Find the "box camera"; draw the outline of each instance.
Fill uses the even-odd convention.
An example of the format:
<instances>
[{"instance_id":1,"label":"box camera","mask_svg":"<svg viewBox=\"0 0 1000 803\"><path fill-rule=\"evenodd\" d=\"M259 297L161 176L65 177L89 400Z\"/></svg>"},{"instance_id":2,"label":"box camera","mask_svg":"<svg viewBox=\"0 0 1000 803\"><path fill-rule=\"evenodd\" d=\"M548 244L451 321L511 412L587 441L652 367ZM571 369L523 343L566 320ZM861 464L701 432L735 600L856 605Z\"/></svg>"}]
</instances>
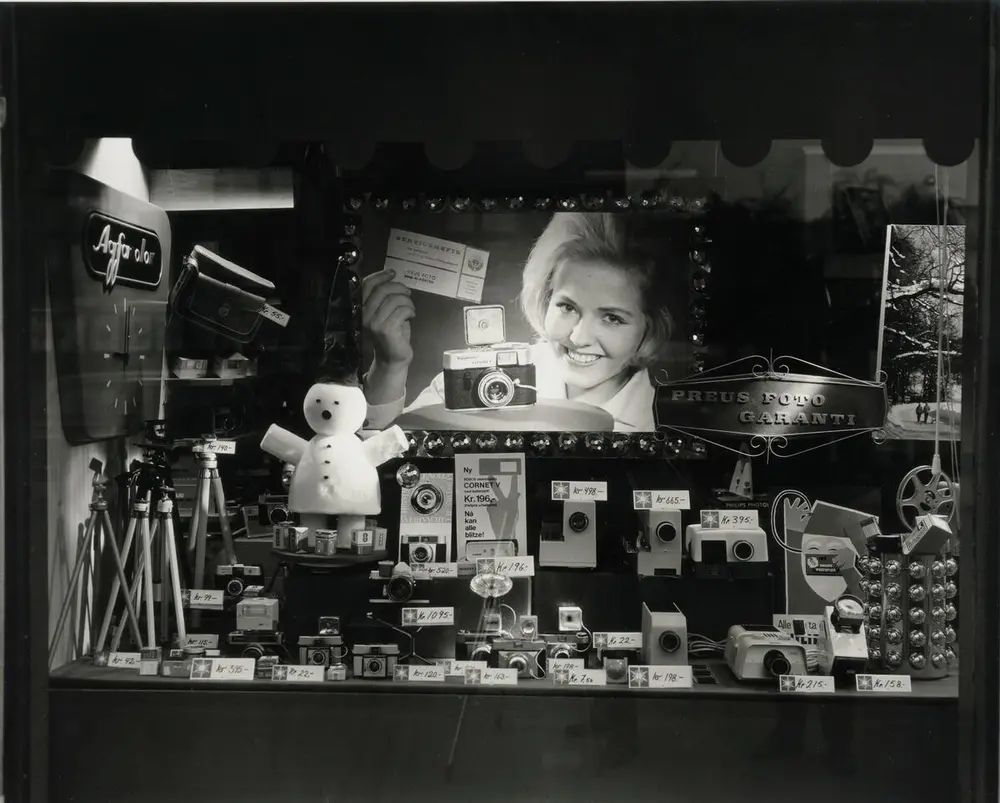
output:
<instances>
[{"instance_id":1,"label":"box camera","mask_svg":"<svg viewBox=\"0 0 1000 803\"><path fill-rule=\"evenodd\" d=\"M825 607L825 628L826 632L820 642L819 657L819 667L824 673L838 677L843 677L865 671L869 658L866 627L864 621L864 606L861 600L851 595L843 595L834 601L833 605Z\"/></svg>"},{"instance_id":2,"label":"box camera","mask_svg":"<svg viewBox=\"0 0 1000 803\"><path fill-rule=\"evenodd\" d=\"M545 652L546 646L544 641L504 639L495 639L493 643L493 649L496 655L496 667L516 669L519 678L538 678L542 676L540 665L540 658Z\"/></svg>"},{"instance_id":3,"label":"box camera","mask_svg":"<svg viewBox=\"0 0 1000 803\"><path fill-rule=\"evenodd\" d=\"M654 511L642 509L639 513L641 526L637 562L637 571L640 576L654 576L658 575L677 576L681 575L682 557L682 533L681 510Z\"/></svg>"},{"instance_id":4,"label":"box camera","mask_svg":"<svg viewBox=\"0 0 1000 803\"><path fill-rule=\"evenodd\" d=\"M353 649L354 661L354 677L365 679L386 679L392 676L399 656L399 645L390 644L370 645L356 644Z\"/></svg>"},{"instance_id":5,"label":"box camera","mask_svg":"<svg viewBox=\"0 0 1000 803\"><path fill-rule=\"evenodd\" d=\"M438 563L447 562L448 535L412 535L400 534L399 539L399 561L409 564Z\"/></svg>"},{"instance_id":6,"label":"box camera","mask_svg":"<svg viewBox=\"0 0 1000 803\"><path fill-rule=\"evenodd\" d=\"M248 631L238 630L229 633L227 637L228 651L236 654L240 657L258 660L265 656L278 655L282 649L283 641L283 633L269 630L261 631Z\"/></svg>"},{"instance_id":7,"label":"box camera","mask_svg":"<svg viewBox=\"0 0 1000 803\"><path fill-rule=\"evenodd\" d=\"M739 681L764 681L777 679L782 675L806 675L807 671L805 646L772 626L754 625L734 625L729 631L724 654L726 663Z\"/></svg>"},{"instance_id":8,"label":"box camera","mask_svg":"<svg viewBox=\"0 0 1000 803\"><path fill-rule=\"evenodd\" d=\"M687 636L687 623L684 614L677 612L652 612L644 602L642 608L642 660L646 665L661 666L688 665Z\"/></svg>"},{"instance_id":9,"label":"box camera","mask_svg":"<svg viewBox=\"0 0 1000 803\"><path fill-rule=\"evenodd\" d=\"M686 530L686 541L688 553L694 567L695 576L702 578L752 578L766 575L768 562L767 536L761 528L744 529L704 528L700 525L689 525Z\"/></svg>"},{"instance_id":10,"label":"box camera","mask_svg":"<svg viewBox=\"0 0 1000 803\"><path fill-rule=\"evenodd\" d=\"M339 664L345 654L342 637L338 635L319 635L317 636L303 636L298 639L299 651L299 663L303 665L326 666Z\"/></svg>"},{"instance_id":11,"label":"box camera","mask_svg":"<svg viewBox=\"0 0 1000 803\"><path fill-rule=\"evenodd\" d=\"M491 662L493 653L493 643L498 633L463 631L459 631L456 635L456 656L458 660Z\"/></svg>"},{"instance_id":12,"label":"box camera","mask_svg":"<svg viewBox=\"0 0 1000 803\"><path fill-rule=\"evenodd\" d=\"M528 343L505 343L504 307L498 305L465 307L465 334L468 348L447 350L443 354L444 405L450 410L474 410L532 406L536 400L536 374Z\"/></svg>"},{"instance_id":13,"label":"box camera","mask_svg":"<svg viewBox=\"0 0 1000 803\"><path fill-rule=\"evenodd\" d=\"M561 529L543 529L540 539L537 565L576 568L595 568L597 564L596 503L592 501L564 502Z\"/></svg>"},{"instance_id":14,"label":"box camera","mask_svg":"<svg viewBox=\"0 0 1000 803\"><path fill-rule=\"evenodd\" d=\"M255 587L262 591L263 585L263 567L256 565L231 564L233 565L220 565L216 567L214 584L216 589L223 590L228 597L241 597L245 595L250 587Z\"/></svg>"}]
</instances>

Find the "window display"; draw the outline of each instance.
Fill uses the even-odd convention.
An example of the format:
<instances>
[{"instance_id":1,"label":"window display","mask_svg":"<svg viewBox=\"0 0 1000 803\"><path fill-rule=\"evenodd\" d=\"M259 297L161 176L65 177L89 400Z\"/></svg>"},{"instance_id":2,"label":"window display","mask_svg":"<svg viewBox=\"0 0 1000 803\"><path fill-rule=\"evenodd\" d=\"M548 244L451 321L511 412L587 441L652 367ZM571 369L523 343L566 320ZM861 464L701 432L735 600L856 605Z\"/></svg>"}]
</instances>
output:
<instances>
[{"instance_id":1,"label":"window display","mask_svg":"<svg viewBox=\"0 0 1000 803\"><path fill-rule=\"evenodd\" d=\"M339 187L307 143L286 148L298 190L293 208L167 212L148 191L123 189L122 174L145 175L129 143L103 142L76 169L59 171L48 185L50 321L61 412L59 438L88 454L86 486L74 455L59 539L77 511L90 512L81 546L68 545L50 590L59 601L49 656L57 677L169 687L218 681L280 689L303 683L353 690L443 685L544 694L794 693L956 695L959 648L959 465L966 212L976 203L970 164L944 169L908 143L882 143L856 170L840 172L811 142L776 141L758 181L720 158L716 143L679 143L672 163L655 172L624 168L605 184L590 179L577 190L450 193L366 191L364 170Z\"/></svg>"}]
</instances>

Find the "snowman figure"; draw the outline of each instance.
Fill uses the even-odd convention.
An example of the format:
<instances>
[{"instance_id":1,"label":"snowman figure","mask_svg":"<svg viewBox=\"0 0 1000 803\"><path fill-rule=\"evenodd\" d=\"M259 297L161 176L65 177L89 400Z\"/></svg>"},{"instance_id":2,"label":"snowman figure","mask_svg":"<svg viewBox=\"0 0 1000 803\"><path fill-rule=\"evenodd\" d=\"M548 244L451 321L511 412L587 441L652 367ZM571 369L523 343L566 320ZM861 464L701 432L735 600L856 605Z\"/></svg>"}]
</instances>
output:
<instances>
[{"instance_id":1,"label":"snowman figure","mask_svg":"<svg viewBox=\"0 0 1000 803\"><path fill-rule=\"evenodd\" d=\"M338 547L349 548L352 531L365 529L365 518L381 513L380 487L377 467L407 450L409 444L400 427L394 426L364 441L356 434L363 426L367 413L367 403L362 390L357 386L321 381L311 387L302 403L306 421L315 435L308 441L274 424L270 426L261 442L261 450L295 467L290 483L288 509L299 514L301 525L309 528L309 544L315 544L315 530L326 528L328 516L337 516Z\"/></svg>"}]
</instances>

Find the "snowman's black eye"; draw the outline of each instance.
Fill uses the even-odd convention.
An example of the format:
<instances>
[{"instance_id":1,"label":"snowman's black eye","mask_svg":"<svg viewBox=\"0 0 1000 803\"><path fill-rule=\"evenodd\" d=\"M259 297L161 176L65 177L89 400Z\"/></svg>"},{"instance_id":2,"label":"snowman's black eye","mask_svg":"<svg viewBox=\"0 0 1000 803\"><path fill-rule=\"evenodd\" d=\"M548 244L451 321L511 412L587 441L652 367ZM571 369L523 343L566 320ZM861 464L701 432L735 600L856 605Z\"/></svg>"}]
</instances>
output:
<instances>
[{"instance_id":1,"label":"snowman's black eye","mask_svg":"<svg viewBox=\"0 0 1000 803\"><path fill-rule=\"evenodd\" d=\"M321 403L321 399L316 399L316 402L317 404Z\"/></svg>"},{"instance_id":2,"label":"snowman's black eye","mask_svg":"<svg viewBox=\"0 0 1000 803\"><path fill-rule=\"evenodd\" d=\"M334 401L335 406L336 405L339 405L339 401Z\"/></svg>"}]
</instances>

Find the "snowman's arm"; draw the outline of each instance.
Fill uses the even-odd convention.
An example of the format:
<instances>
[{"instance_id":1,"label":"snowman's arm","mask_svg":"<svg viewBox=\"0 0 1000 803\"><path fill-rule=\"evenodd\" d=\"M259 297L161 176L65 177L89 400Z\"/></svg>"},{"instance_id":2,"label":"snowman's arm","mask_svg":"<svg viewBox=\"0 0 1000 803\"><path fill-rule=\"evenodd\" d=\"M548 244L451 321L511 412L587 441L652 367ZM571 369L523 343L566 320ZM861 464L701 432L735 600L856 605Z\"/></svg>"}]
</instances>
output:
<instances>
[{"instance_id":1,"label":"snowman's arm","mask_svg":"<svg viewBox=\"0 0 1000 803\"><path fill-rule=\"evenodd\" d=\"M262 450L286 463L297 465L300 461L308 445L308 441L272 423L259 445Z\"/></svg>"},{"instance_id":2,"label":"snowman's arm","mask_svg":"<svg viewBox=\"0 0 1000 803\"><path fill-rule=\"evenodd\" d=\"M373 466L379 466L388 461L405 453L409 447L409 443L402 430L399 426L393 426L365 440L362 445L362 450Z\"/></svg>"}]
</instances>

